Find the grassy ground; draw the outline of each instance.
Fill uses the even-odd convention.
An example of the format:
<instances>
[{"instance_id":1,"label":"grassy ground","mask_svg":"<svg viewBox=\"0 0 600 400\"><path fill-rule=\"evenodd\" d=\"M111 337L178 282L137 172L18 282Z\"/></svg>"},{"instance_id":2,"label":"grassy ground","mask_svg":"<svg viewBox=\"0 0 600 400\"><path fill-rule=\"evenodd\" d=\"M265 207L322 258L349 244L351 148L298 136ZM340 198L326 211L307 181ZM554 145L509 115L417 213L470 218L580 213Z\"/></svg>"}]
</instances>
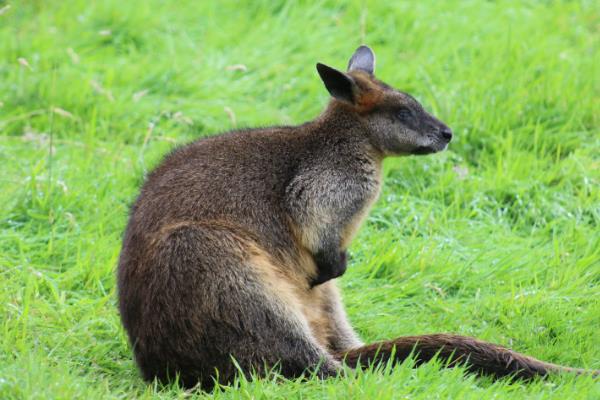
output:
<instances>
[{"instance_id":1,"label":"grassy ground","mask_svg":"<svg viewBox=\"0 0 600 400\"><path fill-rule=\"evenodd\" d=\"M600 369L600 66L600 3L592 1L495 1L358 2L341 5L337 1L303 2L294 5L279 1L166 2L143 0L90 2L86 0L0 2L0 398L179 398L189 395L177 388L146 385L138 376L115 306L115 267L128 209L144 176L172 146L236 126L299 123L315 116L328 100L313 66L317 60L342 68L356 45L367 41L378 54L378 76L411 93L454 129L457 137L446 153L428 157L387 160L385 165L386 185L379 202L353 245L351 265L341 284L351 319L365 341L437 331L472 335L504 344L551 362ZM213 394L220 398L508 398L600 398L600 382L584 377L563 376L526 384L465 377L462 370L443 370L431 363L414 371L407 365L391 371L368 371L342 380L277 383L274 379L241 383Z\"/></svg>"}]
</instances>

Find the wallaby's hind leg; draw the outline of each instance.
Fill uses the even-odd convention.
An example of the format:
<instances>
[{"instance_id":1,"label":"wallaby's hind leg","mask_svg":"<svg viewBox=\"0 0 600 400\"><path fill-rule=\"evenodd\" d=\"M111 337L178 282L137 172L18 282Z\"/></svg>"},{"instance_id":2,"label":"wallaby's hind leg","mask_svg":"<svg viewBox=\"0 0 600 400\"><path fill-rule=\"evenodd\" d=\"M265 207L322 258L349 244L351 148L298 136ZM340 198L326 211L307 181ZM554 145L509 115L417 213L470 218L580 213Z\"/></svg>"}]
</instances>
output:
<instances>
[{"instance_id":1,"label":"wallaby's hind leg","mask_svg":"<svg viewBox=\"0 0 600 400\"><path fill-rule=\"evenodd\" d=\"M256 372L260 374L277 365L283 375L290 378L299 376L308 370L318 368L317 375L325 377L336 374L340 366L312 337L306 323L288 310L266 291L261 281L248 263L246 245L232 229L215 226L195 224L177 226L165 232L155 242L154 251L136 265L124 266L133 273L120 287L122 316L134 348L136 359L145 378L150 380L156 377L163 381L172 380L177 374L183 386L190 387L200 382L202 389L210 389L216 376L220 383L230 383L238 372L233 357L245 373Z\"/></svg>"},{"instance_id":2,"label":"wallaby's hind leg","mask_svg":"<svg viewBox=\"0 0 600 400\"><path fill-rule=\"evenodd\" d=\"M363 345L363 343L352 327L346 315L337 286L333 279L319 286L317 289L324 291L324 312L329 324L328 330L329 334L327 339L328 345L328 349L332 352L339 352L359 347Z\"/></svg>"},{"instance_id":3,"label":"wallaby's hind leg","mask_svg":"<svg viewBox=\"0 0 600 400\"><path fill-rule=\"evenodd\" d=\"M445 334L428 335L404 337L393 340L376 343L339 353L335 356L352 367L364 367L374 363L386 362L391 359L395 362L401 362L413 354L417 365L428 361L437 356L441 359L449 362L449 366L464 365L469 371L480 374L493 376L498 378L508 376L524 379L530 379L536 376L543 376L553 373L566 372L599 374L600 371L588 371L566 367L544 362L497 345L468 337Z\"/></svg>"}]
</instances>

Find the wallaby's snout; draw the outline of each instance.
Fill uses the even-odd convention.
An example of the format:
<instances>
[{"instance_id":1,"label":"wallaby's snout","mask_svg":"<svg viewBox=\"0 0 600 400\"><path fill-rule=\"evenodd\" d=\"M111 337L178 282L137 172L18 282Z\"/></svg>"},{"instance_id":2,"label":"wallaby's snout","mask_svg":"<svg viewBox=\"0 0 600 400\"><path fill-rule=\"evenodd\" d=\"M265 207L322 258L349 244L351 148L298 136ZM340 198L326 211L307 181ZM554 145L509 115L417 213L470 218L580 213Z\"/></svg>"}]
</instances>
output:
<instances>
[{"instance_id":1,"label":"wallaby's snout","mask_svg":"<svg viewBox=\"0 0 600 400\"><path fill-rule=\"evenodd\" d=\"M421 117L421 120L416 128L422 135L414 141L417 143L421 142L421 143L412 154L429 154L445 150L450 141L452 140L453 134L452 130L444 123L427 112L423 111L424 116Z\"/></svg>"},{"instance_id":2,"label":"wallaby's snout","mask_svg":"<svg viewBox=\"0 0 600 400\"><path fill-rule=\"evenodd\" d=\"M317 64L317 70L327 89L333 98L330 109L346 114L346 118L358 118L364 123L365 131L373 145L385 155L429 154L445 150L453 135L452 130L444 123L426 111L415 98L384 83L375 78L375 55L368 46L360 46L349 60L347 72L342 72L322 64Z\"/></svg>"},{"instance_id":3,"label":"wallaby's snout","mask_svg":"<svg viewBox=\"0 0 600 400\"><path fill-rule=\"evenodd\" d=\"M451 140L453 135L452 131L449 127L445 126L446 127L442 128L441 133L442 137L448 141L449 143Z\"/></svg>"},{"instance_id":4,"label":"wallaby's snout","mask_svg":"<svg viewBox=\"0 0 600 400\"><path fill-rule=\"evenodd\" d=\"M444 123L438 119L430 115L430 118L433 120L430 125L431 126L431 130L443 140L449 143L453 137L453 133L450 127L449 127Z\"/></svg>"}]
</instances>

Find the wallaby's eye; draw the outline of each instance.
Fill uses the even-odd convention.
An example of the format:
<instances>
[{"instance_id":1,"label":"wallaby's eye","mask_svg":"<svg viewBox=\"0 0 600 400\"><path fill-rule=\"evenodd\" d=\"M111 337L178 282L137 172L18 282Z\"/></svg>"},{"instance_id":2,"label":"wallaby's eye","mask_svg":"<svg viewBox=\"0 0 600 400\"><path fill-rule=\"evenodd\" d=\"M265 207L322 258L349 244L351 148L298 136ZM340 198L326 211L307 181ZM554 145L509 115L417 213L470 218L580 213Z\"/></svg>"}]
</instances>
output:
<instances>
[{"instance_id":1,"label":"wallaby's eye","mask_svg":"<svg viewBox=\"0 0 600 400\"><path fill-rule=\"evenodd\" d=\"M398 108L395 115L397 119L401 122L407 122L413 119L413 114L412 112L409 108L405 107L402 107Z\"/></svg>"}]
</instances>

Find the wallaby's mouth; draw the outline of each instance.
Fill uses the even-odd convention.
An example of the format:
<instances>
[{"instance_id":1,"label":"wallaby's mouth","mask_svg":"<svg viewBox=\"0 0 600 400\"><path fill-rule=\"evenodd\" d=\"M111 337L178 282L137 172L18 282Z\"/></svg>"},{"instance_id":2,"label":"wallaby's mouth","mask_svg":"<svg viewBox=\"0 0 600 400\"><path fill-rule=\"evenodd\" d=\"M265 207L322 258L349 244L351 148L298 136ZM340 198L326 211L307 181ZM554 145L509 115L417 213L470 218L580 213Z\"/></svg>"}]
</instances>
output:
<instances>
[{"instance_id":1,"label":"wallaby's mouth","mask_svg":"<svg viewBox=\"0 0 600 400\"><path fill-rule=\"evenodd\" d=\"M434 153L438 151L432 147L428 146L420 146L416 148L412 153L416 155L425 155Z\"/></svg>"}]
</instances>

